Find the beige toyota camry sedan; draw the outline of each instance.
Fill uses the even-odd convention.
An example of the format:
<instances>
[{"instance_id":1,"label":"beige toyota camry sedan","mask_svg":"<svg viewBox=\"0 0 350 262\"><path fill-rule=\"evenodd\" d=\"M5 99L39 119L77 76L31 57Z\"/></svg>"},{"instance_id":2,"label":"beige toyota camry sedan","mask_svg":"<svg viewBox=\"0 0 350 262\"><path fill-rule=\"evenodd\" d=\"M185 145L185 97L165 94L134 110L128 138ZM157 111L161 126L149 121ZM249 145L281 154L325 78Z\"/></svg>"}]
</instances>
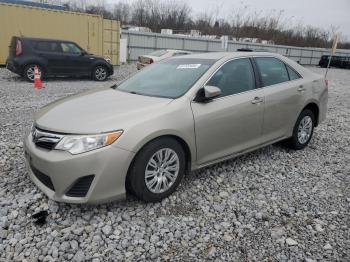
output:
<instances>
[{"instance_id":1,"label":"beige toyota camry sedan","mask_svg":"<svg viewBox=\"0 0 350 262\"><path fill-rule=\"evenodd\" d=\"M282 140L286 146L296 150L305 148L312 137L314 130L326 117L328 95L327 84L323 77L312 72L283 56L270 53L236 52L234 53L205 53L172 58L145 68L118 85L101 89L92 90L56 101L44 107L36 114L32 130L25 137L25 153L30 179L50 198L57 201L73 203L99 203L124 198L127 191L145 201L158 201L170 195L175 190L186 173L251 151Z\"/></svg>"}]
</instances>

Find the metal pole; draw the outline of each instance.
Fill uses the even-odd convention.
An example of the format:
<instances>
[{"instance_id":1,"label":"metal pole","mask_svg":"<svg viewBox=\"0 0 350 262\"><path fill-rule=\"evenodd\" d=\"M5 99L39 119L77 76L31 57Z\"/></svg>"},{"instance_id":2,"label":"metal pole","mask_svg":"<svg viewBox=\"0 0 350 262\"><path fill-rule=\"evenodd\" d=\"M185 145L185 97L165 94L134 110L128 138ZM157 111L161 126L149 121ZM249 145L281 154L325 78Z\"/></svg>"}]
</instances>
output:
<instances>
[{"instance_id":1,"label":"metal pole","mask_svg":"<svg viewBox=\"0 0 350 262\"><path fill-rule=\"evenodd\" d=\"M326 78L329 70L330 64L333 54L331 52L331 55L330 55L327 67L325 75L325 79Z\"/></svg>"}]
</instances>

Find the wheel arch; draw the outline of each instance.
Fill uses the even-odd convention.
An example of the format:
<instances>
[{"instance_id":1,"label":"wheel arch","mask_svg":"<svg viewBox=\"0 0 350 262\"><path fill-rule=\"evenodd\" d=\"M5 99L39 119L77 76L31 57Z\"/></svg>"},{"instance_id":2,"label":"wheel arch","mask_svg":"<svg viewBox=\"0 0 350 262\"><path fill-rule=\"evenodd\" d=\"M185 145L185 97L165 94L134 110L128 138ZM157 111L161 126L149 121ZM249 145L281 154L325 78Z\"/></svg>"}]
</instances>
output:
<instances>
[{"instance_id":1,"label":"wheel arch","mask_svg":"<svg viewBox=\"0 0 350 262\"><path fill-rule=\"evenodd\" d=\"M140 151L146 146L150 143L158 139L163 138L171 138L175 140L180 144L184 151L186 159L186 173L190 172L191 170L192 165L192 161L195 155L194 154L191 150L189 143L186 142L185 139L178 135L169 133L170 134L161 134L157 136L153 136L145 140L137 146L137 148L133 151L136 152L136 153L129 165L128 170L128 174L131 167L134 162L135 159Z\"/></svg>"},{"instance_id":2,"label":"wheel arch","mask_svg":"<svg viewBox=\"0 0 350 262\"><path fill-rule=\"evenodd\" d=\"M317 127L319 122L319 116L320 110L318 104L314 101L309 101L306 105L301 111L300 113L307 109L311 110L313 113L314 114L316 123L315 122L315 127Z\"/></svg>"}]
</instances>

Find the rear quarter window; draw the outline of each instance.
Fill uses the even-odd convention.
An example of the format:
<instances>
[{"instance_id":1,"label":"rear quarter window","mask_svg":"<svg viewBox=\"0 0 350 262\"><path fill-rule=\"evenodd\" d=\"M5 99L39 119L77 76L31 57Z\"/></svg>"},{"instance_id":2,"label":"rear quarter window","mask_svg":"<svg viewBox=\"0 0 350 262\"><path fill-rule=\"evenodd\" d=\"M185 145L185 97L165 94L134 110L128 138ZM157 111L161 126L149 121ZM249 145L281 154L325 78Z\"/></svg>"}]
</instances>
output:
<instances>
[{"instance_id":1,"label":"rear quarter window","mask_svg":"<svg viewBox=\"0 0 350 262\"><path fill-rule=\"evenodd\" d=\"M290 80L296 80L301 78L301 77L295 70L290 67L291 66L286 65Z\"/></svg>"}]
</instances>

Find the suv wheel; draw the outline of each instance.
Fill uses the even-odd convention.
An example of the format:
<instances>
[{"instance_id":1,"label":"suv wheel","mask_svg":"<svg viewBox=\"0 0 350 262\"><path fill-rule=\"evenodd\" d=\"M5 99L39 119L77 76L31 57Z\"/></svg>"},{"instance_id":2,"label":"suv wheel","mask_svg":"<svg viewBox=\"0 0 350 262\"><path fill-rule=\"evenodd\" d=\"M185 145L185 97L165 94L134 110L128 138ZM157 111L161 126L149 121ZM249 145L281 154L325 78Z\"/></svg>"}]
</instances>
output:
<instances>
[{"instance_id":1,"label":"suv wheel","mask_svg":"<svg viewBox=\"0 0 350 262\"><path fill-rule=\"evenodd\" d=\"M23 75L27 81L32 82L34 82L34 78L35 66L36 66L35 64L31 64L26 66L25 67L23 71ZM39 66L37 65L38 68L40 79L43 79L43 69Z\"/></svg>"},{"instance_id":2,"label":"suv wheel","mask_svg":"<svg viewBox=\"0 0 350 262\"><path fill-rule=\"evenodd\" d=\"M307 109L305 109L299 116L294 127L292 137L285 142L286 146L292 149L299 150L304 148L307 146L311 139L313 134L315 123L315 118L314 114L311 110Z\"/></svg>"},{"instance_id":3,"label":"suv wheel","mask_svg":"<svg viewBox=\"0 0 350 262\"><path fill-rule=\"evenodd\" d=\"M108 76L108 72L106 67L104 66L98 66L96 67L95 67L93 71L92 76L95 81L104 81L106 80Z\"/></svg>"},{"instance_id":4,"label":"suv wheel","mask_svg":"<svg viewBox=\"0 0 350 262\"><path fill-rule=\"evenodd\" d=\"M163 137L153 141L148 144L138 152L130 168L126 183L127 183L130 192L134 194L139 198L147 202L154 202L159 201L168 196L175 191L185 173L185 154L181 145L175 139Z\"/></svg>"}]
</instances>

